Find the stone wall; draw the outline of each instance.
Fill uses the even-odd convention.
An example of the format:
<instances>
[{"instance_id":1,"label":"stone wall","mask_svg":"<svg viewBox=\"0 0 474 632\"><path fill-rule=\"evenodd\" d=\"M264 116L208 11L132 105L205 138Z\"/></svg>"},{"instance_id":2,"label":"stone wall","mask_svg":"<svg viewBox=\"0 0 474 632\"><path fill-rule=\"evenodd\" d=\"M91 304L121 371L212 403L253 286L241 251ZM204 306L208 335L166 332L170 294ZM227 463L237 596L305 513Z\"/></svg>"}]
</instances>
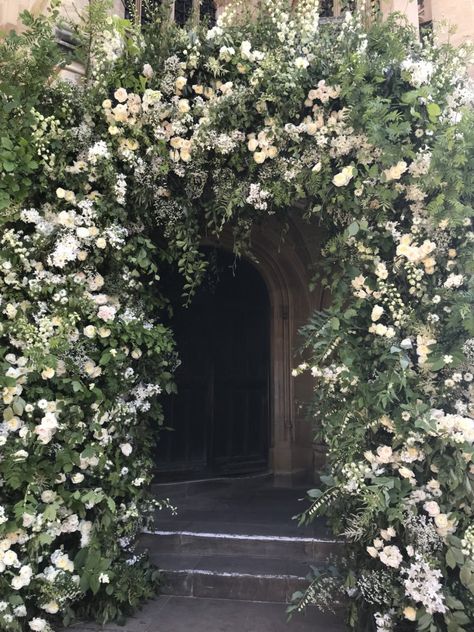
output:
<instances>
[{"instance_id":1,"label":"stone wall","mask_svg":"<svg viewBox=\"0 0 474 632\"><path fill-rule=\"evenodd\" d=\"M0 0L0 29L6 31L19 28L19 16L22 11L27 10L36 15L46 11L50 0ZM77 15L81 13L88 4L88 0L62 0L61 13L66 19L74 20ZM113 0L113 12L119 15L124 15L124 4L122 0Z\"/></svg>"},{"instance_id":2,"label":"stone wall","mask_svg":"<svg viewBox=\"0 0 474 632\"><path fill-rule=\"evenodd\" d=\"M425 19L432 18L435 28L443 40L449 39L455 45L473 38L474 34L474 0L424 0L425 14ZM3 31L18 27L18 17L21 12L26 9L34 13L45 11L49 0L0 0L0 27ZM382 12L386 15L391 12L396 11L406 15L408 19L414 26L418 27L418 0L381 0ZM65 17L72 19L88 4L88 0L63 0L62 12ZM124 12L124 0L113 0L113 12L122 16ZM215 0L218 14L230 0ZM334 0L335 11L338 12L340 0ZM455 32L450 32L449 26L453 28ZM248 0L251 5L256 0Z\"/></svg>"}]
</instances>

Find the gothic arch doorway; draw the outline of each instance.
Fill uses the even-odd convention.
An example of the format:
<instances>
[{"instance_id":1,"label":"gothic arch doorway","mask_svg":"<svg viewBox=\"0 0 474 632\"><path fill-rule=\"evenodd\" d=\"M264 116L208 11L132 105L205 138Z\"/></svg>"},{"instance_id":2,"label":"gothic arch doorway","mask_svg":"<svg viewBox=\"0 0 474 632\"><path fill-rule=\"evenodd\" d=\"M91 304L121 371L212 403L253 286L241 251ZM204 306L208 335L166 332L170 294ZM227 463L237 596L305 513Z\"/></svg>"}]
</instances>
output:
<instances>
[{"instance_id":1,"label":"gothic arch doorway","mask_svg":"<svg viewBox=\"0 0 474 632\"><path fill-rule=\"evenodd\" d=\"M157 469L177 476L239 474L267 470L269 461L270 423L270 302L265 282L255 266L245 259L238 259L229 251L209 246L205 248L210 263L206 277L189 308L178 308L173 319L173 326L182 363L176 373L178 393L165 400L165 423L173 430L160 433L157 458Z\"/></svg>"}]
</instances>

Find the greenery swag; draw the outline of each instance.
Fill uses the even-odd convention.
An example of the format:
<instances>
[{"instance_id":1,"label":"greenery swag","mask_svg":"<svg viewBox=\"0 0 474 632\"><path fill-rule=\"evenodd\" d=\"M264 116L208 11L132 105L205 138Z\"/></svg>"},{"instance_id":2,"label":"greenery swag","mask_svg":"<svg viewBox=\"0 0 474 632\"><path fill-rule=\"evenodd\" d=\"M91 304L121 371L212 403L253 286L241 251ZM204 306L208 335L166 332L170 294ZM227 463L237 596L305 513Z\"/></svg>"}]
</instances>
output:
<instances>
[{"instance_id":1,"label":"greenery swag","mask_svg":"<svg viewBox=\"0 0 474 632\"><path fill-rule=\"evenodd\" d=\"M141 29L126 20L107 17L107 2L96 0L74 33L87 76L79 84L62 80L59 72L68 61L51 36L59 15L56 3L47 17L24 15L25 31L7 36L0 47L0 207L2 214L0 270L3 421L0 425L0 626L3 630L44 632L78 617L93 616L102 621L122 618L155 590L159 575L133 545L155 503L150 495L152 428L163 422L159 394L172 390L176 356L171 330L162 324L171 307L159 279L173 266L182 272L184 294L190 300L207 266L198 246L204 232L218 236L226 225L234 230L236 253L245 252L254 224L275 213L284 219L295 202L306 220L326 227L327 238L322 251L321 280L331 290L332 308L314 317L304 330L307 359L294 373L310 370L315 380L312 414L318 434L329 445L327 489L310 491L311 504L304 521L323 511L349 544L345 577L320 573L295 607L324 602L331 587L350 597L349 624L359 630L469 631L474 620L473 422L469 399L473 379L474 327L471 310L472 241L471 214L473 138L472 95L465 77L466 50L419 41L399 16L366 28L360 15L347 13L338 23L319 25L317 5L305 0L290 11L283 2L268 0L249 17L240 5L232 6L210 30L202 25L181 29L159 18Z\"/></svg>"}]
</instances>

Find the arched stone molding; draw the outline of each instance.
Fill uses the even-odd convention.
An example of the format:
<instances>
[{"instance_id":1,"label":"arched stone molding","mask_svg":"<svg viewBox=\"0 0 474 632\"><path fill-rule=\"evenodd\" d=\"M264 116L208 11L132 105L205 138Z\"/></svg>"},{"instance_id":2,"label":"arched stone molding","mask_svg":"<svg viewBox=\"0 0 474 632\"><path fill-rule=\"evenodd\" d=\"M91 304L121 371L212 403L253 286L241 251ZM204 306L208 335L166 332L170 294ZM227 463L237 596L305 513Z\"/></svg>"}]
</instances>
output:
<instances>
[{"instance_id":1,"label":"arched stone molding","mask_svg":"<svg viewBox=\"0 0 474 632\"><path fill-rule=\"evenodd\" d=\"M321 304L321 296L318 290L309 292L310 271L314 256L308 248L308 243L294 221L290 222L290 228L282 242L282 226L275 220L267 220L252 230L252 243L248 258L260 273L266 285L269 297L271 314L270 333L271 376L270 381L270 418L271 422L270 443L270 466L279 485L290 485L298 481L309 480L313 471L313 454L312 431L310 425L298 409L298 402L309 398L311 384L296 384L290 373L297 360L295 356L298 345L298 330L307 320L312 310ZM203 239L203 245L212 245L233 250L233 237L231 231L224 231L219 239ZM313 247L319 240L317 236L309 242Z\"/></svg>"}]
</instances>

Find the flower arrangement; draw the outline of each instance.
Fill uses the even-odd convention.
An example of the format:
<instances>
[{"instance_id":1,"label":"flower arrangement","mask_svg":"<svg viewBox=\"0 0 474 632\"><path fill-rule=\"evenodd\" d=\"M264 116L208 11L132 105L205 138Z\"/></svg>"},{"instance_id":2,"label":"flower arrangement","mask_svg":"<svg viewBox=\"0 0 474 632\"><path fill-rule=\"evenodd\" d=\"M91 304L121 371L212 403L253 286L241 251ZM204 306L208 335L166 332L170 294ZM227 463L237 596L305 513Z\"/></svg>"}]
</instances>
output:
<instances>
[{"instance_id":1,"label":"flower arrangement","mask_svg":"<svg viewBox=\"0 0 474 632\"><path fill-rule=\"evenodd\" d=\"M419 42L398 18L364 29L360 15L347 13L342 23L318 26L318 6L308 0L291 10L280 0L267 0L250 21L233 5L212 28L180 29L159 18L143 29L107 14L107 2L94 0L86 20L75 29L87 75L79 86L60 79L57 70L66 64L50 34L58 9L48 17L24 16L28 31L1 43L3 63L0 90L0 207L2 214L0 273L3 420L0 426L0 624L4 630L46 632L77 617L94 616L101 620L120 619L155 590L159 575L133 546L153 503L147 489L152 477L153 427L163 422L158 394L171 391L176 358L171 330L164 323L171 306L160 281L172 265L182 273L184 295L190 301L207 265L198 247L204 231L218 235L226 224L234 229L236 253L246 248L253 225L272 213L284 216L297 199L304 202L301 212L307 221L325 224L322 282L332 290L332 307L305 327L308 359L294 374L310 369L316 384L312 411L319 434L328 445L329 490L309 493L314 501L304 519L327 511L336 530L352 542L349 569L343 586L333 577L327 582L352 597L350 624L357 629L390 630L405 623L407 629L467 631L474 616L474 576L472 520L473 422L469 400L474 352L470 294L472 186L467 176L472 150L472 96L465 78L466 51ZM301 602L317 602L318 591L313 589Z\"/></svg>"}]
</instances>

